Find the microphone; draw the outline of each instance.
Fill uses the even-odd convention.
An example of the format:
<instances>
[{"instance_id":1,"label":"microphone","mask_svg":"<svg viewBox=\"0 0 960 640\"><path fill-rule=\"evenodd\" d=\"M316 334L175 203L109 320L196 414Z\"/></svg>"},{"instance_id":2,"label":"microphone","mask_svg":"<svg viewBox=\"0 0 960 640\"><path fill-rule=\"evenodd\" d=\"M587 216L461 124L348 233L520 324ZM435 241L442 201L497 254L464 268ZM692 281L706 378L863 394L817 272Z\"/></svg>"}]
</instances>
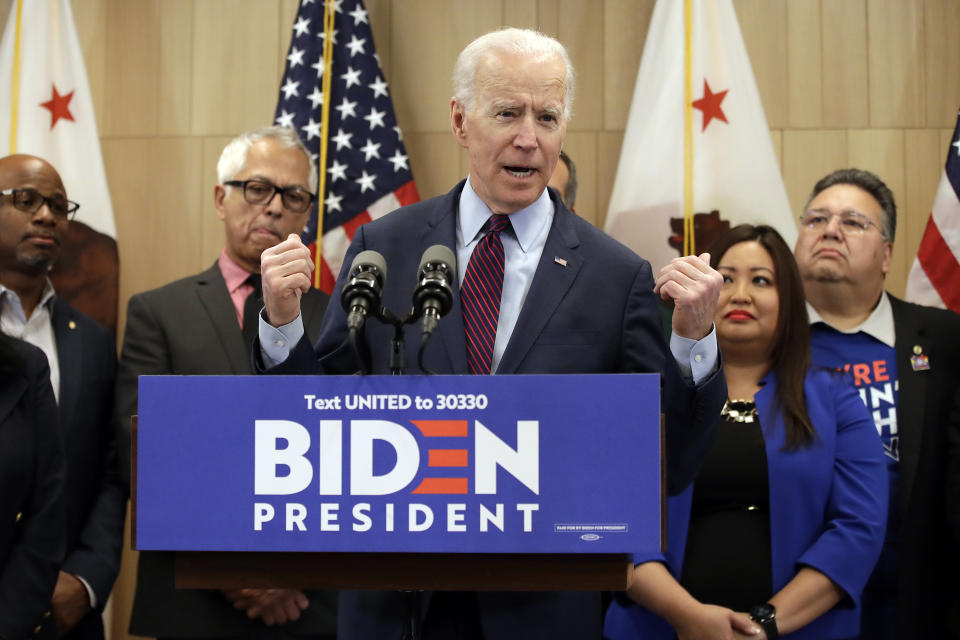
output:
<instances>
[{"instance_id":1,"label":"microphone","mask_svg":"<svg viewBox=\"0 0 960 640\"><path fill-rule=\"evenodd\" d=\"M344 310L348 312L347 321L347 327L351 330L358 330L363 326L366 316L371 313L375 314L379 313L381 292L386 282L387 269L384 257L378 252L371 250L367 250L358 254L351 264L348 281L342 290L341 301Z\"/></svg>"},{"instance_id":2,"label":"microphone","mask_svg":"<svg viewBox=\"0 0 960 640\"><path fill-rule=\"evenodd\" d=\"M437 327L439 319L450 310L453 300L452 283L455 271L456 259L451 249L443 245L433 245L425 250L422 256L418 273L419 282L413 294L414 318L422 316L422 330L421 343L425 342Z\"/></svg>"}]
</instances>

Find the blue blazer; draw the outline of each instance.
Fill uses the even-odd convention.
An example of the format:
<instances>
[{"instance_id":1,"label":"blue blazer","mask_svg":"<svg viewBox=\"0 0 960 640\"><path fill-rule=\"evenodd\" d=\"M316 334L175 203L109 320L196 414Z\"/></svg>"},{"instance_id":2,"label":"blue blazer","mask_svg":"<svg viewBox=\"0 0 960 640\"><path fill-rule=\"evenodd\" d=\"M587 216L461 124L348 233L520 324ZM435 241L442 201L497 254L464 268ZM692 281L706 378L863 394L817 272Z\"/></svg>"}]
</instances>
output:
<instances>
[{"instance_id":1,"label":"blue blazer","mask_svg":"<svg viewBox=\"0 0 960 640\"><path fill-rule=\"evenodd\" d=\"M774 406L776 375L767 374L755 399L764 436L768 467L772 581L774 594L784 587L803 565L817 569L840 586L848 597L826 613L789 637L815 639L852 637L859 632L860 594L879 556L885 532L888 498L888 475L882 449L872 418L854 389L835 375L823 370L811 370L806 377L805 390L808 413L818 435L813 445L794 451L784 451L785 431L782 415ZM675 634L665 620L636 604L615 601L606 615L605 636L612 640L672 638ZM664 561L676 579L681 575L694 486L668 501L668 550L665 555L635 555L635 562Z\"/></svg>"},{"instance_id":2,"label":"blue blazer","mask_svg":"<svg viewBox=\"0 0 960 640\"><path fill-rule=\"evenodd\" d=\"M650 264L568 210L551 189L555 213L541 259L497 373L504 374L657 372L662 374L662 404L667 414L668 488L675 493L694 478L726 395L725 380L720 370L696 387L684 383L662 336L660 313ZM383 292L383 304L399 314L409 311L422 251L437 243L454 249L461 182L446 195L408 206L359 228L345 257L333 298L338 301L350 262L362 250L375 249L385 256L390 276ZM552 592L548 593L480 593L477 601L487 638L533 638L570 639L599 638L602 624L598 594ZM346 341L346 317L340 303L329 306L316 348L303 338L286 361L271 371L279 373L353 373L357 368ZM403 601L398 593L342 592L340 602L339 639L398 637L402 629ZM447 374L468 373L459 286L455 286L453 308L442 320L425 353L425 364L435 372ZM360 346L369 353L372 373L387 374L391 328L369 320ZM411 372L415 372L420 329L415 324L406 334L406 357Z\"/></svg>"}]
</instances>

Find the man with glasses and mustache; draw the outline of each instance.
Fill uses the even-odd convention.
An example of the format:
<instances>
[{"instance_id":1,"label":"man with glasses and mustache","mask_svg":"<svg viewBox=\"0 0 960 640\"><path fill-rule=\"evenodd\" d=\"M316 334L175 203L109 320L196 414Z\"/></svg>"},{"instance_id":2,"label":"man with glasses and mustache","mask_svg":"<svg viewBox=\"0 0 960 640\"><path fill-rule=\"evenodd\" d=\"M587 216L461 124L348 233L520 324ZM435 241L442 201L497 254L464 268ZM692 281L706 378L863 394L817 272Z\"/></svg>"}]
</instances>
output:
<instances>
[{"instance_id":1,"label":"man with glasses and mustache","mask_svg":"<svg viewBox=\"0 0 960 640\"><path fill-rule=\"evenodd\" d=\"M251 373L249 353L262 304L260 281L260 254L290 234L300 234L316 199L317 173L307 150L291 128L270 127L244 133L226 145L217 164L218 182L213 191L215 210L225 228L225 245L215 263L206 271L133 296L129 302L126 328L117 379L116 418L121 429L129 433L131 415L137 413L137 380L139 375L242 375ZM136 589L129 631L136 635L163 638L285 638L306 635L316 638L332 637L335 632L336 595L329 592L305 592L298 589L187 590L174 588L174 553L142 552L139 557ZM317 337L328 297L313 288L302 295L306 332Z\"/></svg>"},{"instance_id":2,"label":"man with glasses and mustache","mask_svg":"<svg viewBox=\"0 0 960 640\"><path fill-rule=\"evenodd\" d=\"M835 171L818 181L802 215L795 255L804 283L811 323L813 361L820 366L843 369L872 414L886 454L890 481L890 506L886 540L881 557L863 594L861 639L950 637L948 628L957 629L956 607L960 604L960 589L952 575L960 518L960 317L954 313L904 302L884 291L885 277L891 267L897 208L890 190L876 175L856 168Z\"/></svg>"},{"instance_id":3,"label":"man with glasses and mustache","mask_svg":"<svg viewBox=\"0 0 960 640\"><path fill-rule=\"evenodd\" d=\"M104 631L100 614L119 571L125 511L125 494L117 465L117 444L111 418L116 357L114 339L110 332L57 297L47 274L60 254L67 228L79 205L69 200L57 170L41 158L17 153L0 159L0 328L4 333L31 343L43 350L49 363L51 382L58 405L58 416L66 453L65 503L67 508L66 557L60 570L50 606L36 635L59 633L71 638L103 639Z\"/></svg>"}]
</instances>

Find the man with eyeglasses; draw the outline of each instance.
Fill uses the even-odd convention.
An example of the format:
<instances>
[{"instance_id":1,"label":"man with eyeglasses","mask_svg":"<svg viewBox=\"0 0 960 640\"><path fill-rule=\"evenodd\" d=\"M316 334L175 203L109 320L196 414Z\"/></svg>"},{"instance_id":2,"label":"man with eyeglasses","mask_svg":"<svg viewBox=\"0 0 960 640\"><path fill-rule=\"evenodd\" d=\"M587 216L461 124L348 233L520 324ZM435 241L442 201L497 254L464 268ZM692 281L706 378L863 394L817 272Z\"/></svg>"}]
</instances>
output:
<instances>
[{"instance_id":1,"label":"man with eyeglasses","mask_svg":"<svg viewBox=\"0 0 960 640\"><path fill-rule=\"evenodd\" d=\"M41 625L72 638L103 639L104 633L101 614L119 570L126 501L117 463L117 444L111 418L116 357L114 338L110 332L57 297L47 274L60 254L69 222L80 205L67 199L66 191L57 170L41 158L17 153L0 159L0 330L35 345L45 351L50 367L51 382L58 404L58 415L66 453L65 503L67 507L66 558L59 573L50 607Z\"/></svg>"},{"instance_id":2,"label":"man with eyeglasses","mask_svg":"<svg viewBox=\"0 0 960 640\"><path fill-rule=\"evenodd\" d=\"M948 637L948 608L960 605L960 589L952 577L960 514L960 477L956 476L960 458L960 316L951 312L907 303L884 291L884 280L891 266L897 209L890 189L872 172L843 168L817 181L802 217L795 254L804 283L811 323L813 362L822 366L844 369L874 417L887 458L890 481L890 507L885 548L862 597L862 639Z\"/></svg>"},{"instance_id":3,"label":"man with eyeglasses","mask_svg":"<svg viewBox=\"0 0 960 640\"><path fill-rule=\"evenodd\" d=\"M263 300L259 280L261 252L291 234L299 234L306 225L317 187L317 172L306 149L292 128L270 127L243 133L226 145L217 164L218 183L213 190L214 209L224 224L225 244L216 262L206 271L131 297L117 380L116 418L121 429L129 433L131 415L137 413L137 376L153 374L221 375L250 373L250 350ZM174 553L141 552L129 632L136 635L163 638L287 638L304 635L319 639L335 635L336 596L331 592L307 592L297 589L246 589L229 591L174 589ZM328 296L312 288L302 295L306 332L317 337Z\"/></svg>"}]
</instances>

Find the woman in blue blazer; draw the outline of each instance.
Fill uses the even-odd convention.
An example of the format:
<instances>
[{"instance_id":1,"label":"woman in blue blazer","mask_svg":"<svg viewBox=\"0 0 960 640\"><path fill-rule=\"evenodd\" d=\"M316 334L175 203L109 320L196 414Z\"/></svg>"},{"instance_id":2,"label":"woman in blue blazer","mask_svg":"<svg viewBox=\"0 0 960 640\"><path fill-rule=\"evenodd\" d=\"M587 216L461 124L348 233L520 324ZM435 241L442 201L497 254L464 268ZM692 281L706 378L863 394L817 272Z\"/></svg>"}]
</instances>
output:
<instances>
[{"instance_id":1,"label":"woman in blue blazer","mask_svg":"<svg viewBox=\"0 0 960 640\"><path fill-rule=\"evenodd\" d=\"M57 408L50 382L47 361L40 349L0 333L0 638L11 640L23 638L57 638L57 631L50 610L50 601L65 551L66 535L66 518L62 498L64 467L62 443L57 421Z\"/></svg>"},{"instance_id":2,"label":"woman in blue blazer","mask_svg":"<svg viewBox=\"0 0 960 640\"><path fill-rule=\"evenodd\" d=\"M725 277L715 321L730 396L714 443L693 486L668 501L668 551L664 554L636 556L631 588L611 605L606 618L605 636L613 640L671 638L683 640L699 638L847 638L859 633L859 595L878 557L884 535L888 486L881 445L872 419L856 392L839 374L811 368L809 327L799 274L791 252L777 232L768 226L739 225L713 246L712 265Z\"/></svg>"}]
</instances>

